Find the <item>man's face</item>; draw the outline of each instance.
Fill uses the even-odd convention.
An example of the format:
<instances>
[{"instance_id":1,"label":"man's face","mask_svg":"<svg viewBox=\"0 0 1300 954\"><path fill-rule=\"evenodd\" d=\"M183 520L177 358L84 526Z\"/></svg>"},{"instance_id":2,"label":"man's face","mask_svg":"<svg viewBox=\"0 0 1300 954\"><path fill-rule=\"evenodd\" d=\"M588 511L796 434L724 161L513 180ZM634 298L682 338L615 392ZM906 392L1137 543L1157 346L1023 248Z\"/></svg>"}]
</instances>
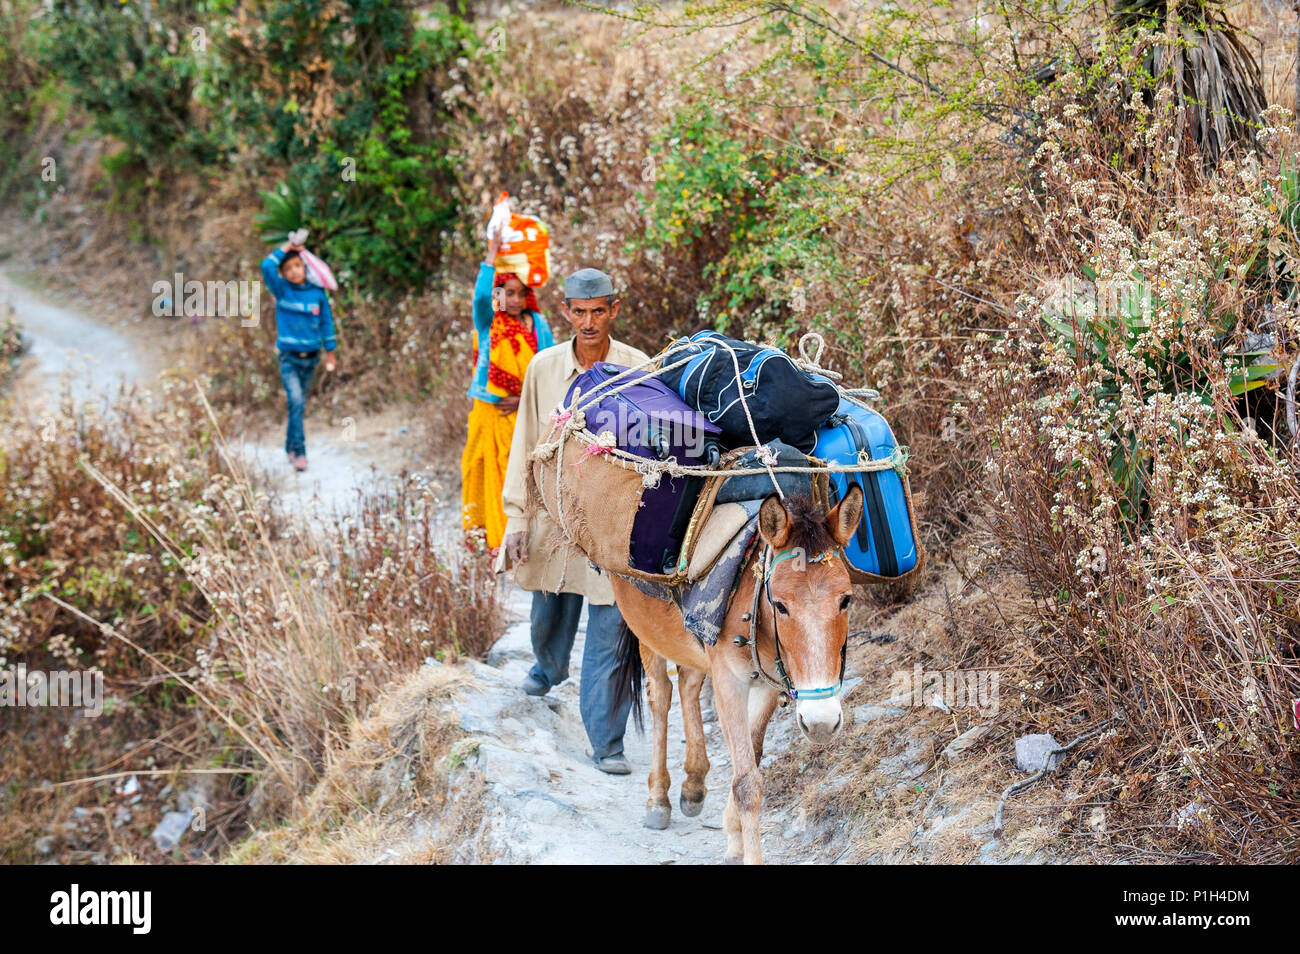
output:
<instances>
[{"instance_id":1,"label":"man's face","mask_svg":"<svg viewBox=\"0 0 1300 954\"><path fill-rule=\"evenodd\" d=\"M621 301L611 296L591 299L566 299L562 305L562 312L572 329L575 337L582 345L601 347L608 341L610 327L618 313Z\"/></svg>"},{"instance_id":2,"label":"man's face","mask_svg":"<svg viewBox=\"0 0 1300 954\"><path fill-rule=\"evenodd\" d=\"M296 284L302 284L305 280L305 267L300 257L295 257L285 261L281 267L281 271L284 278L291 283Z\"/></svg>"},{"instance_id":3,"label":"man's face","mask_svg":"<svg viewBox=\"0 0 1300 954\"><path fill-rule=\"evenodd\" d=\"M526 305L527 297L527 290L521 281L517 278L510 278L498 291L501 304L501 309L513 318L518 318Z\"/></svg>"}]
</instances>

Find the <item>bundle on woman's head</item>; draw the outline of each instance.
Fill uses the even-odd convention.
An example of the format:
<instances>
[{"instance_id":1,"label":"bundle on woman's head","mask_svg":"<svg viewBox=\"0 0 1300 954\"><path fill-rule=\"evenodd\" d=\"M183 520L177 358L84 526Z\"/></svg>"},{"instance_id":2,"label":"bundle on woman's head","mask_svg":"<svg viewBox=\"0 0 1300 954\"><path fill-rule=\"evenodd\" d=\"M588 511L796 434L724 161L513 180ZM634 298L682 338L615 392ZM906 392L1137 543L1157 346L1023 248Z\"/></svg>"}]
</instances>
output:
<instances>
[{"instance_id":1,"label":"bundle on woman's head","mask_svg":"<svg viewBox=\"0 0 1300 954\"><path fill-rule=\"evenodd\" d=\"M517 276L524 285L531 289L543 287L549 279L550 267L549 232L545 225L535 218L514 213L510 209L508 193L502 192L494 208L488 227L488 237L499 236L500 242L496 262L498 281L502 274Z\"/></svg>"}]
</instances>

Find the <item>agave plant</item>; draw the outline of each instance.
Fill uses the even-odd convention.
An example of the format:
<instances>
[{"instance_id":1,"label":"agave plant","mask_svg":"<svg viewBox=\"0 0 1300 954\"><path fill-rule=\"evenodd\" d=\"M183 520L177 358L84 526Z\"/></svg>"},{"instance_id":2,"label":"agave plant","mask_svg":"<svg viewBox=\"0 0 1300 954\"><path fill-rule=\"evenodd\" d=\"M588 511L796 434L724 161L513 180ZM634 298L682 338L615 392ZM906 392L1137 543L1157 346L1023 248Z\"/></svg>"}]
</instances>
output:
<instances>
[{"instance_id":1,"label":"agave plant","mask_svg":"<svg viewBox=\"0 0 1300 954\"><path fill-rule=\"evenodd\" d=\"M1197 146L1208 165L1213 165L1236 144L1253 142L1253 129L1258 116L1267 106L1259 63L1225 13L1226 0L1115 0L1111 13L1112 26L1127 33L1145 28L1172 38L1173 42L1154 41L1146 50L1142 70L1149 77L1167 77L1173 83L1175 102L1180 114L1179 129Z\"/></svg>"},{"instance_id":2,"label":"agave plant","mask_svg":"<svg viewBox=\"0 0 1300 954\"><path fill-rule=\"evenodd\" d=\"M330 197L322 211L318 206L314 215L308 217L302 192L296 182L279 182L273 190L259 192L263 202L263 212L255 221L265 241L274 245L286 241L289 233L301 228L308 228L311 232L313 245L322 245L333 239L357 239L367 236L367 229L363 226L346 223L363 217L369 212L365 209L349 208L335 196Z\"/></svg>"},{"instance_id":3,"label":"agave plant","mask_svg":"<svg viewBox=\"0 0 1300 954\"><path fill-rule=\"evenodd\" d=\"M269 243L277 244L286 241L289 233L298 229L304 227L302 194L295 182L280 182L274 189L258 193L263 201L263 214L257 218L256 223L265 240Z\"/></svg>"},{"instance_id":4,"label":"agave plant","mask_svg":"<svg viewBox=\"0 0 1300 954\"><path fill-rule=\"evenodd\" d=\"M1275 195L1271 187L1268 192L1269 197L1279 209L1289 235L1294 242L1300 245L1300 171L1298 157L1294 157L1289 161L1285 159L1281 162L1279 187Z\"/></svg>"}]
</instances>

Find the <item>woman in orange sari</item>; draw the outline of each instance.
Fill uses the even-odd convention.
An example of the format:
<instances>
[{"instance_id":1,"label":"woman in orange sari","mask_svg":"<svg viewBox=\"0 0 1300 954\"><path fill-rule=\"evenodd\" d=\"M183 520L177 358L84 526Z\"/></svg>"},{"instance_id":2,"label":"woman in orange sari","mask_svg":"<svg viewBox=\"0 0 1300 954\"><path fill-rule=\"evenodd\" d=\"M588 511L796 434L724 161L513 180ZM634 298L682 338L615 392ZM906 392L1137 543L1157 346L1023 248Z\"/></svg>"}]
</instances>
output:
<instances>
[{"instance_id":1,"label":"woman in orange sari","mask_svg":"<svg viewBox=\"0 0 1300 954\"><path fill-rule=\"evenodd\" d=\"M488 253L480 268L474 291L473 311L477 357L474 377L468 392L474 403L468 418L468 436L462 460L463 529L484 529L488 547L495 552L501 543L506 521L502 501L502 491L523 379L529 362L537 352L554 344L552 331L540 312L534 292L514 272L497 272L495 266L501 240L499 231L489 240Z\"/></svg>"}]
</instances>

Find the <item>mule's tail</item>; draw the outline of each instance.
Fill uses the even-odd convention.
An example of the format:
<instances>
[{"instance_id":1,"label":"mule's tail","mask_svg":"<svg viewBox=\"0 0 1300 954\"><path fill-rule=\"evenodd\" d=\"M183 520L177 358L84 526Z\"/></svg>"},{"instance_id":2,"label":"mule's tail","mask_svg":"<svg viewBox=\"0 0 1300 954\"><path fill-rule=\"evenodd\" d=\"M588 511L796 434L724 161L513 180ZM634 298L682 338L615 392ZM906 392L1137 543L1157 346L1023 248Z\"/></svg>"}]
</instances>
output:
<instances>
[{"instance_id":1,"label":"mule's tail","mask_svg":"<svg viewBox=\"0 0 1300 954\"><path fill-rule=\"evenodd\" d=\"M625 702L630 701L634 722L639 733L644 733L644 723L642 693L644 670L640 650L639 641L626 622L622 621L620 625L616 656L614 710L620 709Z\"/></svg>"}]
</instances>

